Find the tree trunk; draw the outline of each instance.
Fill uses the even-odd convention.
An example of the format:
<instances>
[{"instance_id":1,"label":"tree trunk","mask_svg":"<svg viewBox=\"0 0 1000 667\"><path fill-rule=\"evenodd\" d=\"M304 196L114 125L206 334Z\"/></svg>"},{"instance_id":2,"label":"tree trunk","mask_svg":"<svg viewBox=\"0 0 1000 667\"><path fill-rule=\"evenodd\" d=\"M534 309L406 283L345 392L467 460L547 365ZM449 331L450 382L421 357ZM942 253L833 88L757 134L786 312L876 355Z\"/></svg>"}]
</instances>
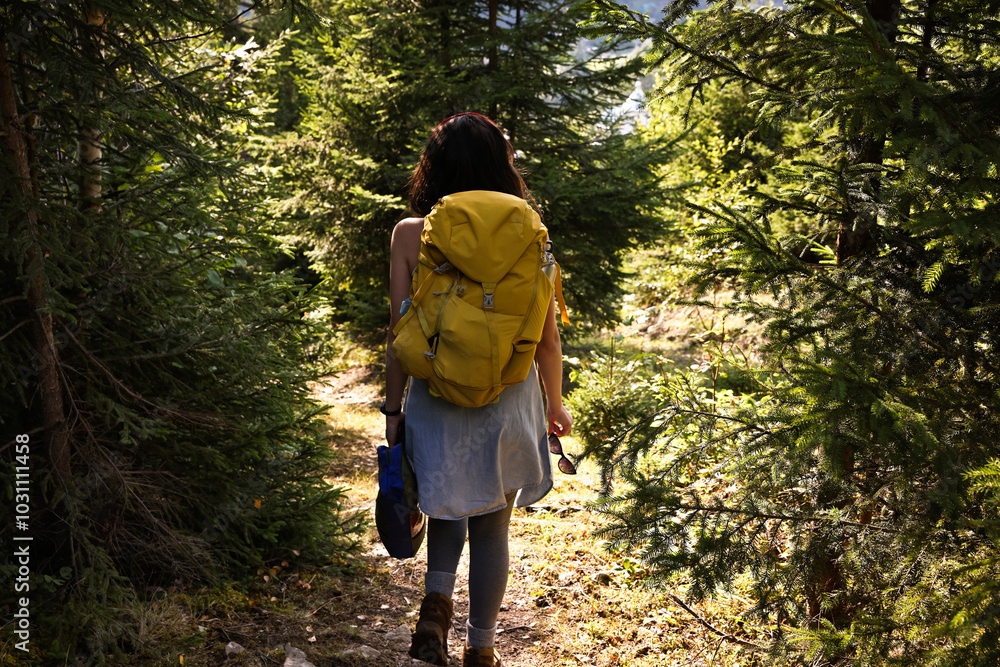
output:
<instances>
[{"instance_id":1,"label":"tree trunk","mask_svg":"<svg viewBox=\"0 0 1000 667\"><path fill-rule=\"evenodd\" d=\"M823 599L828 595L844 588L845 584L839 560L841 549L832 548L818 560L812 581L807 586L806 597L807 609L812 627L819 627L821 618L829 621L836 627L846 627L852 621L853 603L845 597L825 611L821 610ZM849 258L867 251L874 246L873 231L877 224L877 212L870 210L854 210L851 218L840 221L836 249L836 262L839 267ZM896 40L897 31L895 23L900 7L899 0L865 0L866 8L890 44ZM886 140L884 136L866 136L859 141L853 160L855 164L882 164ZM840 455L845 477L854 475L855 457L853 447L846 445ZM849 503L848 499L841 499L833 505L843 510ZM876 181L872 186L872 196L877 197L880 187ZM864 523L870 521L869 516L862 518Z\"/></svg>"},{"instance_id":2,"label":"tree trunk","mask_svg":"<svg viewBox=\"0 0 1000 667\"><path fill-rule=\"evenodd\" d=\"M938 0L928 0L925 10L921 43L923 51L920 63L917 70L917 79L922 82L927 82L929 78L929 66L928 59L933 46L933 39L936 31L935 18L935 6Z\"/></svg>"},{"instance_id":3,"label":"tree trunk","mask_svg":"<svg viewBox=\"0 0 1000 667\"><path fill-rule=\"evenodd\" d=\"M440 40L439 63L446 73L449 71L452 65L451 54L451 26L448 2L438 4L437 11L439 12L440 34Z\"/></svg>"},{"instance_id":4,"label":"tree trunk","mask_svg":"<svg viewBox=\"0 0 1000 667\"><path fill-rule=\"evenodd\" d=\"M498 107L496 99L495 80L495 74L498 68L498 43L499 37L498 14L498 0L489 0L489 61L488 68L490 73L491 89L491 95L489 112L489 116L495 119L497 115Z\"/></svg>"},{"instance_id":5,"label":"tree trunk","mask_svg":"<svg viewBox=\"0 0 1000 667\"><path fill-rule=\"evenodd\" d=\"M102 188L99 162L102 158L101 133L99 128L92 126L81 128L78 140L78 153L81 169L80 194L80 206L82 210L94 213L100 211ZM87 25L99 30L105 23L105 16L99 9L87 6L84 10L84 20ZM84 34L81 45L84 51L98 51L92 55L95 59L100 58L99 48L89 36ZM102 94L99 85L95 85L94 101L100 100Z\"/></svg>"},{"instance_id":6,"label":"tree trunk","mask_svg":"<svg viewBox=\"0 0 1000 667\"><path fill-rule=\"evenodd\" d=\"M516 73L520 73L519 69L522 65L520 57L520 32L522 16L522 0L517 0L515 8L515 18L511 40L512 45L511 62L511 70ZM505 128L508 133L509 139L513 145L517 145L518 133L518 108L516 104L508 104L506 110Z\"/></svg>"},{"instance_id":7,"label":"tree trunk","mask_svg":"<svg viewBox=\"0 0 1000 667\"><path fill-rule=\"evenodd\" d=\"M877 224L877 215L874 210L853 210L851 216L840 221L836 246L836 261L838 266L843 265L846 260L871 248L874 244L873 231ZM894 42L898 32L894 22L901 7L899 0L866 0L865 7L891 45ZM861 137L854 155L854 164L882 164L885 141L885 137ZM878 184L874 186L877 194Z\"/></svg>"},{"instance_id":8,"label":"tree trunk","mask_svg":"<svg viewBox=\"0 0 1000 667\"><path fill-rule=\"evenodd\" d=\"M48 311L50 303L46 281L44 253L39 244L38 193L33 181L25 130L18 109L5 40L0 40L0 119L3 125L3 143L14 167L14 187L22 203L23 221L31 240L26 250L23 267L24 274L29 277L27 300L32 313L32 341L41 407L42 428L48 443L49 458L53 473L57 480L64 485L68 484L71 476L71 450L66 424L59 358L53 332L53 316Z\"/></svg>"}]
</instances>

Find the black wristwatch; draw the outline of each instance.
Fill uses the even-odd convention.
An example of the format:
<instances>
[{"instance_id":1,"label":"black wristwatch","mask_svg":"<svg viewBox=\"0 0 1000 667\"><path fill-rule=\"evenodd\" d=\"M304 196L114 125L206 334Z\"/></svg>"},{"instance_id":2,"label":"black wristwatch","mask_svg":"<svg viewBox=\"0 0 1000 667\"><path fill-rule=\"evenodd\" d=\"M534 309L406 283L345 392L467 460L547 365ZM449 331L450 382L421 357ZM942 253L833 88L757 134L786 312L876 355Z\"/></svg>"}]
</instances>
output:
<instances>
[{"instance_id":1,"label":"black wristwatch","mask_svg":"<svg viewBox=\"0 0 1000 667\"><path fill-rule=\"evenodd\" d=\"M393 411L387 411L385 406L385 402L384 400L380 407L380 411L383 415L391 417L397 416L402 413L402 404L397 410Z\"/></svg>"}]
</instances>

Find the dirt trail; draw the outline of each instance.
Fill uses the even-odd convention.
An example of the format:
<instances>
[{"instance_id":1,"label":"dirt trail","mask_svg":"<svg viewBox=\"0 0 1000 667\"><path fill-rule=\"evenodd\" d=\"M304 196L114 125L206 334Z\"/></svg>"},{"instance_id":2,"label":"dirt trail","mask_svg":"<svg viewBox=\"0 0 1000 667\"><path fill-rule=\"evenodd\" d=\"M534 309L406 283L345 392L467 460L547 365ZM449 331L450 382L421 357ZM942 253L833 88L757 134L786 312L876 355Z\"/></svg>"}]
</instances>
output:
<instances>
[{"instance_id":1,"label":"dirt trail","mask_svg":"<svg viewBox=\"0 0 1000 667\"><path fill-rule=\"evenodd\" d=\"M575 479L557 473L556 489L533 508L516 510L511 523L511 569L507 593L500 614L498 644L505 665L513 667L556 663L538 657L561 653L557 644L557 629L568 612L558 601L565 596L578 605L593 596L591 580L608 565L586 549L575 549L572 544L585 539L594 527L593 517L582 506L592 496L597 481L589 471L582 471ZM377 485L375 449L382 440L382 420L373 407L378 401L378 388L372 382L377 371L371 368L356 368L342 375L318 395L333 405L331 425L343 435L353 426L353 438L337 437L338 466L332 471L331 480L348 487L354 507L370 513ZM422 593L422 581L426 566L426 546L414 559L403 561L390 558L372 531L367 537L365 561L378 576L379 584L370 587L369 614L358 614L351 625L357 625L358 642L380 651L380 658L368 663L382 665L425 665L404 655L407 644L395 639L405 636L399 626L413 627ZM460 664L468 607L468 552L466 548L459 569L455 597L455 616L450 641L452 664ZM358 413L371 411L375 416L370 420ZM596 657L580 656L584 662L596 662ZM369 427L359 433L360 422ZM570 665L579 661L572 656Z\"/></svg>"},{"instance_id":2,"label":"dirt trail","mask_svg":"<svg viewBox=\"0 0 1000 667\"><path fill-rule=\"evenodd\" d=\"M537 667L541 665L725 665L728 648L663 594L642 589L645 572L638 560L627 555L609 556L593 536L600 519L586 509L586 503L595 498L599 479L586 463L575 477L556 472L555 489L535 507L515 510L511 523L511 566L508 587L499 619L498 647L506 667ZM372 528L365 541L364 567L357 582L344 582L343 590L314 618L348 646L337 653L336 664L420 667L426 664L407 657L409 631L415 623L425 568L426 547L413 559L404 562L388 557ZM371 512L377 487L375 447L381 442L383 421L377 411L380 395L377 367L360 367L343 374L317 393L334 406L331 417L336 457L330 476L332 483L348 487L351 504L361 511ZM460 665L468 605L467 590L468 549L459 567L455 598L455 617L450 638L451 665ZM728 631L726 602L714 605L708 620ZM563 443L571 452L575 446L571 437ZM297 645L309 654L309 644Z\"/></svg>"}]
</instances>

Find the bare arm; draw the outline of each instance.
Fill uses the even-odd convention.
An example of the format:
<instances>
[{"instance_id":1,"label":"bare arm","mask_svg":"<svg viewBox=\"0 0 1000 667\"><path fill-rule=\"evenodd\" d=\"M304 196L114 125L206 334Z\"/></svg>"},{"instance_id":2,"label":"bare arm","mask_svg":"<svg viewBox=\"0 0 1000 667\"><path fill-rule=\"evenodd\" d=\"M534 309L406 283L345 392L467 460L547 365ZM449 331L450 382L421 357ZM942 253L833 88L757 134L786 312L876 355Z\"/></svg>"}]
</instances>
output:
<instances>
[{"instance_id":1,"label":"bare arm","mask_svg":"<svg viewBox=\"0 0 1000 667\"><path fill-rule=\"evenodd\" d=\"M400 366L392 351L393 329L401 317L400 310L403 301L408 298L412 272L418 261L420 238L423 222L423 218L408 218L397 223L392 234L390 261L390 321L388 333L386 359L386 388L385 409L391 412L402 407L403 394L407 377ZM386 442L391 446L396 443L398 430L406 414L402 413L395 417L386 416Z\"/></svg>"},{"instance_id":2,"label":"bare arm","mask_svg":"<svg viewBox=\"0 0 1000 667\"><path fill-rule=\"evenodd\" d=\"M561 341L556 321L554 300L551 300L547 314L541 340L536 349L536 358L546 398L546 419L548 432L563 436L570 432L573 421L571 416L563 405L562 398L562 356Z\"/></svg>"}]
</instances>

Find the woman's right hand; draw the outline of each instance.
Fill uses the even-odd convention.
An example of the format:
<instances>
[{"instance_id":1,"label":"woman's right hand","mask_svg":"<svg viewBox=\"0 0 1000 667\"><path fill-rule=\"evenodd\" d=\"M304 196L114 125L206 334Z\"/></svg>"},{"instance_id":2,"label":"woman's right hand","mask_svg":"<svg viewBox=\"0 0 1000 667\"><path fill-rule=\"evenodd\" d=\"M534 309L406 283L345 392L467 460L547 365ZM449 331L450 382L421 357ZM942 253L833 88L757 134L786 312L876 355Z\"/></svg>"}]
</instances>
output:
<instances>
[{"instance_id":1,"label":"woman's right hand","mask_svg":"<svg viewBox=\"0 0 1000 667\"><path fill-rule=\"evenodd\" d=\"M392 416L386 416L386 421L385 436L386 442L389 447L393 446L398 442L400 430L404 427L405 416L405 412Z\"/></svg>"}]
</instances>

